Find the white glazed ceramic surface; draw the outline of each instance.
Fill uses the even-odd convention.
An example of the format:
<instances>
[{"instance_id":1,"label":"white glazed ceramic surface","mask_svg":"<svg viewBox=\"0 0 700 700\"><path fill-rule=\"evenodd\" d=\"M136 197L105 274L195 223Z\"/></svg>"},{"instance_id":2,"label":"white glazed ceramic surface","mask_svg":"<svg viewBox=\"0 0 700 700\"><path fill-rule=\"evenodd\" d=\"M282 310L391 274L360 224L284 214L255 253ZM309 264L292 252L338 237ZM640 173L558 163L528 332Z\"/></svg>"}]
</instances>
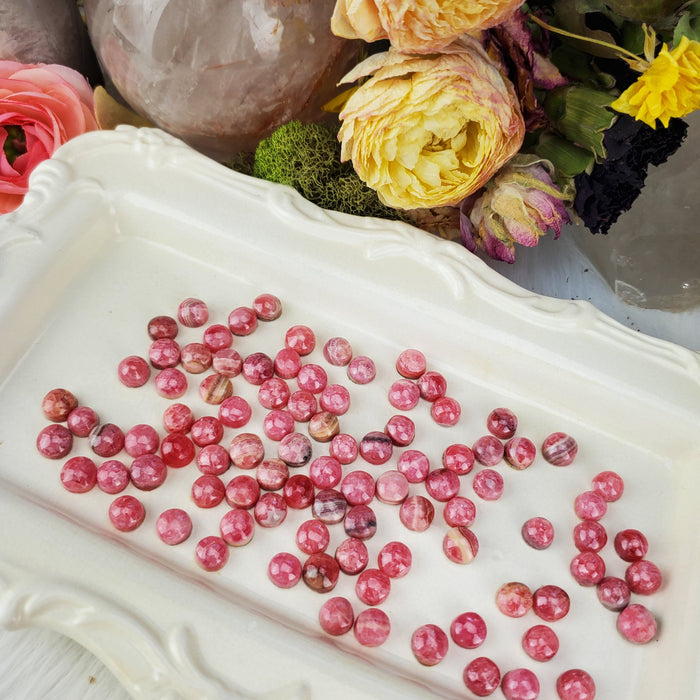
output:
<instances>
[{"instance_id":1,"label":"white glazed ceramic surface","mask_svg":"<svg viewBox=\"0 0 700 700\"><path fill-rule=\"evenodd\" d=\"M465 697L461 674L468 660L485 654L506 671L524 666L538 673L544 698L552 698L556 677L567 668L582 667L594 675L601 699L692 698L698 690L696 663L700 637L697 504L699 492L700 360L692 351L627 330L586 304L536 296L508 282L458 246L404 226L319 211L290 190L232 173L156 130L120 130L80 136L37 170L24 206L0 220L0 623L7 628L43 626L71 636L102 659L136 698ZM482 545L475 561L465 567L449 562L440 549L445 530L440 503L431 529L419 534L400 525L397 508L374 502L380 528L368 544L372 562L382 544L398 538L411 546L415 564L407 577L395 580L383 608L392 619L392 635L380 649L363 649L351 634L330 639L315 621L324 598L301 583L291 590L276 589L266 577L267 562L278 551L296 551L293 533L310 512L291 512L280 528L258 531L249 546L234 549L224 570L207 574L193 562L194 543L214 533L227 506L198 510L188 497L196 466L170 471L164 485L152 492L125 491L143 498L148 517L137 531L121 535L110 526L106 511L112 498L96 489L80 496L66 492L59 483L60 465L37 454L34 439L46 422L39 405L47 390L62 386L123 429L145 421L158 427L167 403L152 386L129 390L116 380L116 363L129 354L147 354L146 322L157 314L175 315L179 301L192 295L208 302L211 322L225 323L229 312L263 292L277 293L284 305L283 317L234 342L242 355L259 349L274 355L291 324L306 323L317 333L318 347L310 357L351 390L352 410L341 418L341 429L358 437L383 427L394 411L385 399L399 351L414 346L448 379L448 394L462 402L462 417L455 428L437 427L425 401L408 413L418 428L413 448L423 450L437 468L446 445L472 442L485 433L489 410L506 405L519 416L518 433L539 445L550 432L565 431L577 439L580 453L571 467L553 467L539 457L526 472L500 465L506 488L500 501L481 502L471 490L472 474L462 477L461 493L475 500L479 514L473 528ZM665 574L663 589L650 597L633 596L657 614L661 631L653 643L635 647L616 634L615 615L598 604L594 589L577 586L569 573L574 499L603 468L618 471L627 482L623 499L611 504L603 521L611 540L603 551L609 574L622 576L625 568L612 549L612 536L626 526L643 530L650 540L649 556ZM495 608L494 595L500 584L518 579L533 588L553 582L571 594L571 614L552 624L562 643L556 659L542 665L529 659L519 645L524 630L541 621L532 613L522 619L507 619ZM431 668L419 666L410 652L410 635L421 624L434 623L447 630L459 612L478 611L488 623L488 639L472 652L453 645L443 663ZM379 369L374 383L358 387L321 358L322 343L336 334L349 338L356 353L372 356ZM173 505L188 509L195 523L191 539L173 548L160 543L153 528L157 514ZM550 518L557 530L554 545L543 552L530 549L520 538L521 523L536 514ZM254 404L252 424L239 431L226 430L225 446L235 432L259 429L264 412L255 402L255 388L237 378L233 387ZM191 375L186 401L198 416L217 414L197 396L200 375ZM360 612L352 577L343 577L331 595L346 595ZM366 469L376 476L394 466L401 449L395 448L392 462L377 468L359 460L344 470ZM200 340L202 329L181 329L178 342ZM330 552L345 537L341 526L333 526ZM91 454L83 438L72 454ZM327 454L327 445L314 442L314 455ZM275 457L276 445L265 438L267 453Z\"/></svg>"}]
</instances>

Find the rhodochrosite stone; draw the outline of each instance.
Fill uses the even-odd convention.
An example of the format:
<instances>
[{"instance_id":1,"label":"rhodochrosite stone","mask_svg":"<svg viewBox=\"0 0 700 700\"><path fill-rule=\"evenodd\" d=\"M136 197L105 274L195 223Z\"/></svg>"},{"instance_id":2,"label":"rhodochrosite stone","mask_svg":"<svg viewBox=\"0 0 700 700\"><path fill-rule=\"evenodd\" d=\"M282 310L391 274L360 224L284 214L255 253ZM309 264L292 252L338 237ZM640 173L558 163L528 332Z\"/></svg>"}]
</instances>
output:
<instances>
[{"instance_id":1,"label":"rhodochrosite stone","mask_svg":"<svg viewBox=\"0 0 700 700\"><path fill-rule=\"evenodd\" d=\"M91 39L105 72L131 107L162 128L213 156L229 157L242 150L252 150L259 139L292 118L319 118L320 108L333 94L339 78L355 60L357 45L332 35L329 24L334 5L323 0L267 3L169 0L85 0L84 5Z\"/></svg>"}]
</instances>

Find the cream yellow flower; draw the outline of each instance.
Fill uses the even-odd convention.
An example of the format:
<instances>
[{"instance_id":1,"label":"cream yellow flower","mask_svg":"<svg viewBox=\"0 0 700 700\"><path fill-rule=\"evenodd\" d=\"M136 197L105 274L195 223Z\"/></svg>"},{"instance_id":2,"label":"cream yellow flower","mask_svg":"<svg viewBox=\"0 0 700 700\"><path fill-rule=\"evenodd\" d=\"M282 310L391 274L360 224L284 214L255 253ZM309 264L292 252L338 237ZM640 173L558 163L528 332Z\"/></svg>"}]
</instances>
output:
<instances>
[{"instance_id":1,"label":"cream yellow flower","mask_svg":"<svg viewBox=\"0 0 700 700\"><path fill-rule=\"evenodd\" d=\"M394 48L404 52L425 53L439 51L463 34L492 27L498 25L523 4L523 0L337 0L331 23L332 32L345 38L362 39L369 42L388 38Z\"/></svg>"},{"instance_id":2,"label":"cream yellow flower","mask_svg":"<svg viewBox=\"0 0 700 700\"><path fill-rule=\"evenodd\" d=\"M406 209L455 205L482 186L522 145L525 129L514 90L475 40L465 38L448 46L445 53L428 57L402 54L394 49L372 56L352 70L341 82L352 82L371 75L351 96L340 115L342 124L339 134L342 161L350 159L360 178L375 190L383 203L393 208Z\"/></svg>"},{"instance_id":3,"label":"cream yellow flower","mask_svg":"<svg viewBox=\"0 0 700 700\"><path fill-rule=\"evenodd\" d=\"M630 115L655 129L657 118L667 128L670 118L683 117L700 107L700 43L684 36L676 48L669 51L666 43L637 81L621 94L611 105L614 110Z\"/></svg>"}]
</instances>

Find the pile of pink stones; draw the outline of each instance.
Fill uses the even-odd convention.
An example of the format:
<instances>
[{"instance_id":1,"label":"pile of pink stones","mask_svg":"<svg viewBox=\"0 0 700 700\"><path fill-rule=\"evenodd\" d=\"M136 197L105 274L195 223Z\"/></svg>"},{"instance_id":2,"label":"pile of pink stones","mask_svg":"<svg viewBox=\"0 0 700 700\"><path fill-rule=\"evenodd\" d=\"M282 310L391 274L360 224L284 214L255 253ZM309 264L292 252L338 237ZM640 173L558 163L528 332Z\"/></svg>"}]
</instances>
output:
<instances>
[{"instance_id":1,"label":"pile of pink stones","mask_svg":"<svg viewBox=\"0 0 700 700\"><path fill-rule=\"evenodd\" d=\"M220 520L219 534L202 537L193 548L196 561L205 571L218 571L226 565L231 548L249 544L257 527L272 528L282 525L289 509L309 509L310 517L297 528L295 542L305 561L289 551L277 553L269 560L268 577L278 588L289 588L301 581L318 593L332 592L342 574L356 577L355 594L365 607L357 616L349 599L338 596L328 598L320 607L319 626L334 637L353 631L358 642L367 648L382 645L391 632L390 618L380 606L390 594L392 582L410 573L412 561L411 549L399 540L385 543L372 567L365 541L376 535L377 520L371 501L397 505L401 523L411 531L426 531L433 522L437 501L448 529L442 549L451 562L468 565L478 554L479 542L471 527L478 511L473 500L459 494L464 476L480 465L470 484L475 495L486 502L500 499L505 478L494 468L504 460L515 471L529 468L538 450L529 438L516 436L518 419L508 408L495 408L486 418L487 432L470 446L455 442L444 449L441 468L433 468L427 454L409 447L415 438L415 423L403 412L391 417L382 430L371 431L359 439L340 431L340 419L350 408L350 392L342 384L331 384L323 366L303 360L316 348L316 333L306 325L294 325L285 332L283 347L273 356L259 351L242 357L234 347L235 338L252 334L259 323L279 319L283 304L272 294L260 294L250 307L237 307L229 315L227 324L209 324L209 309L202 300L188 298L179 305L177 317L157 316L146 325L151 342L146 358L134 354L119 361L117 374L123 385L134 388L146 385L155 369L154 386L158 394L173 401L162 414L163 439L152 425L138 424L126 431L100 418L66 389L53 389L43 398L43 413L52 422L39 433L36 444L41 455L54 460L69 457L75 438L86 438L96 458L73 456L64 463L59 477L66 490L81 494L96 487L114 496L131 486L143 494L163 484L170 469L182 469L194 463L199 471L191 487L191 501L199 508L229 507ZM600 552L608 538L601 521L609 503L621 498L623 479L609 470L594 477L591 490L578 495L573 509L580 520L572 534L578 553L569 564L573 579L583 586L595 586L602 605L618 613L617 628L628 641L645 644L657 635L656 619L643 604L630 604L631 594L649 595L661 586L661 571L645 558L648 544L642 532L629 529L615 535L615 551L629 565L624 579L607 576ZM445 376L428 369L424 353L410 348L399 353L395 366L399 377L389 388L388 401L395 410L408 412L425 400L437 425L452 427L460 420L460 402L448 396ZM448 634L437 625L427 624L416 630L409 641L416 660L426 666L436 665L446 656L450 640L462 649L476 649L486 640L486 622L477 612L463 612L453 620ZM569 613L569 595L556 585L544 585L533 591L521 582L508 582L495 593L496 607L505 615L518 618L530 612L549 624ZM466 688L481 698L500 688L507 700L533 700L541 692L536 674L525 668L502 672L490 658L474 658L462 674ZM333 336L323 346L323 357L330 366L344 367L354 385L374 381L377 367L368 356L355 356L347 339ZM129 532L141 526L147 514L142 498L129 494L117 496L108 507L109 520L118 531ZM154 525L163 543L176 546L188 539L193 529L190 513L175 506L159 514ZM560 643L552 627L538 623L525 632L521 646L533 660L544 662L555 657ZM278 444L277 457L266 454L262 437L248 429L253 409L244 397L235 393L231 379L239 376L257 388L257 400L267 412L260 427L264 436ZM559 676L555 687L560 700L593 700L595 681L582 669L570 669ZM547 463L562 467L573 463L579 446L571 436L557 431L545 438L540 451ZM534 517L522 525L522 537L533 549L545 549L553 542L554 528L546 518ZM192 375L202 375L198 392L205 405L218 407L218 415L197 417L188 405L174 401L185 395ZM394 467L375 477L364 469L344 469L360 458L372 466L386 465L401 448ZM177 344L178 327L204 328L200 342ZM331 539L329 526L343 526L346 537L331 555L327 551ZM222 445L226 428L240 430L226 446ZM409 495L411 485L423 484L426 495ZM317 454L320 445L327 445L327 454Z\"/></svg>"}]
</instances>

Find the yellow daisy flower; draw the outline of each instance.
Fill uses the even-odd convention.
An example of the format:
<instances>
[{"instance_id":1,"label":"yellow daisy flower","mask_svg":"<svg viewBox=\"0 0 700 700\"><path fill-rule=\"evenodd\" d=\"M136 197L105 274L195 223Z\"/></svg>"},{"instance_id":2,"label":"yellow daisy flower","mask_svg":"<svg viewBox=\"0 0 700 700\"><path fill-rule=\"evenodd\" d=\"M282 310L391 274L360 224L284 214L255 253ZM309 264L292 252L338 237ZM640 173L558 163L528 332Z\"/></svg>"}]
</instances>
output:
<instances>
[{"instance_id":1,"label":"yellow daisy flower","mask_svg":"<svg viewBox=\"0 0 700 700\"><path fill-rule=\"evenodd\" d=\"M657 118L667 128L670 118L683 117L700 107L700 43L684 36L678 46L670 51L665 43L661 50L634 84L622 93L611 105L614 110L630 115L655 129Z\"/></svg>"}]
</instances>

